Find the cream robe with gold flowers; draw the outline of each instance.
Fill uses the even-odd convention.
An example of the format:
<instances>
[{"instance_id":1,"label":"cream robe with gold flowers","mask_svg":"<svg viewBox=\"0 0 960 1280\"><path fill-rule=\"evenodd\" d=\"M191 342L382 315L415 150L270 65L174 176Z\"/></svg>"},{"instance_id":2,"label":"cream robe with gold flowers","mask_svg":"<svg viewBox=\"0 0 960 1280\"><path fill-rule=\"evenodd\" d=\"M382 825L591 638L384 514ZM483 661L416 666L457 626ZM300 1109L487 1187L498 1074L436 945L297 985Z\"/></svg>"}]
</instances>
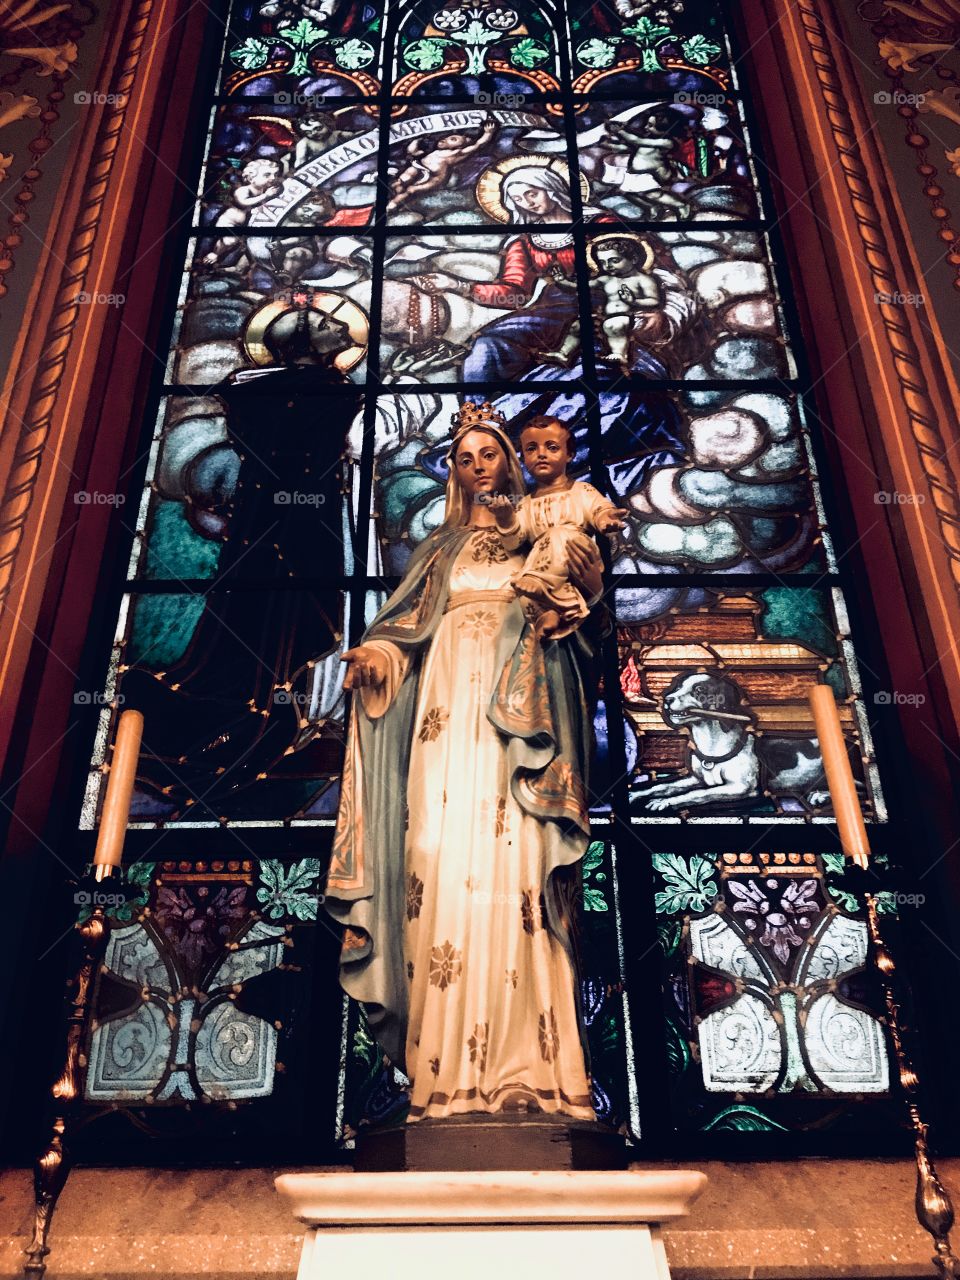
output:
<instances>
[{"instance_id":1,"label":"cream robe with gold flowers","mask_svg":"<svg viewBox=\"0 0 960 1280\"><path fill-rule=\"evenodd\" d=\"M406 1047L406 1069L412 1080L410 1120L535 1103L544 1111L594 1118L578 1027L572 966L565 950L546 925L541 894L544 880L543 823L523 811L511 794L505 741L485 715L497 679L495 638L513 598L508 583L524 560L519 553L508 554L496 532L481 529L464 544L452 567L448 604L426 658L420 685L407 787L406 906L404 948L409 984L409 1017ZM370 642L389 651L393 665L403 661L390 641ZM366 696L371 711L378 698Z\"/></svg>"}]
</instances>

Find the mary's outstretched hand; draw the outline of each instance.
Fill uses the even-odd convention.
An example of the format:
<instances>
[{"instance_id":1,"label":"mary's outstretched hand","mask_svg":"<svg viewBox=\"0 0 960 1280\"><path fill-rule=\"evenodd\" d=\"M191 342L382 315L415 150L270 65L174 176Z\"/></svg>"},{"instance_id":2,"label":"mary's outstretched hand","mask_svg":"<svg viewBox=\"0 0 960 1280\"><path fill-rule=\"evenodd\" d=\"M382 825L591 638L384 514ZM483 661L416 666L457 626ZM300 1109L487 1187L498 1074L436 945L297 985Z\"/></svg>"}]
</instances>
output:
<instances>
[{"instance_id":1,"label":"mary's outstretched hand","mask_svg":"<svg viewBox=\"0 0 960 1280\"><path fill-rule=\"evenodd\" d=\"M369 645L361 645L343 652L341 659L349 664L343 682L344 689L349 690L359 687L378 686L385 681L387 673L387 661L382 653Z\"/></svg>"}]
</instances>

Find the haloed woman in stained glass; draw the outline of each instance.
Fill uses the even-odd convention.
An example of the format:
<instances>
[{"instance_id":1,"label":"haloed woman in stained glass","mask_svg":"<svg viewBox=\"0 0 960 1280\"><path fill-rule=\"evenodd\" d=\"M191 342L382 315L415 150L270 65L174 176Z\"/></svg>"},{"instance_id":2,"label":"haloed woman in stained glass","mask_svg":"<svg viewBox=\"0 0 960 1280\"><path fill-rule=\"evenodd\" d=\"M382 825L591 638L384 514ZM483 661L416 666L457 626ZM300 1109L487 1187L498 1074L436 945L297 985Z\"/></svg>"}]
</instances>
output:
<instances>
[{"instance_id":1,"label":"haloed woman in stained glass","mask_svg":"<svg viewBox=\"0 0 960 1280\"><path fill-rule=\"evenodd\" d=\"M501 260L499 278L490 282L477 282L436 271L421 278L426 287L439 292L448 291L485 306L507 309L509 313L490 322L477 333L464 360L464 380L476 382L510 380L528 372L538 352L557 350L578 318L578 304L574 276L574 239L572 231L542 231L534 228L508 240ZM574 218L567 165L561 161L532 156L503 160L482 175L477 185L477 199L484 211L498 221L535 227L573 222ZM612 217L587 203L589 186L581 180L582 216L587 222L610 222Z\"/></svg>"}]
</instances>

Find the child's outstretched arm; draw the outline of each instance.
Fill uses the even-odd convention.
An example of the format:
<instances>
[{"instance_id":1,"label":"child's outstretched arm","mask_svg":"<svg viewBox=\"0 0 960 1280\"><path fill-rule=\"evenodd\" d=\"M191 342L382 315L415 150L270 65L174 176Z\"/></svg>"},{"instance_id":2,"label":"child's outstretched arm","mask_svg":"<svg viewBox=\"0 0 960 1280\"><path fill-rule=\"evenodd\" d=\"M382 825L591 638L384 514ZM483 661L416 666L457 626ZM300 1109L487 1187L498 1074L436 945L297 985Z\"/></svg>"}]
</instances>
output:
<instances>
[{"instance_id":1,"label":"child's outstretched arm","mask_svg":"<svg viewBox=\"0 0 960 1280\"><path fill-rule=\"evenodd\" d=\"M609 533L621 531L625 526L628 513L625 509L615 508L612 503L594 515L594 526L599 533Z\"/></svg>"},{"instance_id":2,"label":"child's outstretched arm","mask_svg":"<svg viewBox=\"0 0 960 1280\"><path fill-rule=\"evenodd\" d=\"M592 531L600 533L612 533L624 529L629 510L616 507L614 503L591 485L584 483L583 486L592 500L587 516L587 523Z\"/></svg>"}]
</instances>

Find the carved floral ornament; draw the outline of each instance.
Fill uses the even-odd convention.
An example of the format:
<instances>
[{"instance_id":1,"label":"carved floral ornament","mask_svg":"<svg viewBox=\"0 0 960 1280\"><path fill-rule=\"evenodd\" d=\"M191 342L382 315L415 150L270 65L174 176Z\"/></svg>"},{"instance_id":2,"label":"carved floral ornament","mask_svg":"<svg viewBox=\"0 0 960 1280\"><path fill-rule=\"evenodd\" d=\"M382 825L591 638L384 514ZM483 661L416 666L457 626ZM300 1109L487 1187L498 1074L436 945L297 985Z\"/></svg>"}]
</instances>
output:
<instances>
[{"instance_id":1,"label":"carved floral ornament","mask_svg":"<svg viewBox=\"0 0 960 1280\"><path fill-rule=\"evenodd\" d=\"M875 104L895 105L904 125L904 143L914 154L922 192L928 200L939 238L946 246L944 258L953 271L955 287L960 287L960 233L951 225L952 217L934 160L941 157L952 177L960 177L960 68L955 55L960 37L960 0L869 0L856 10L862 21L869 23L890 87L875 95Z\"/></svg>"},{"instance_id":2,"label":"carved floral ornament","mask_svg":"<svg viewBox=\"0 0 960 1280\"><path fill-rule=\"evenodd\" d=\"M0 131L22 120L41 119L40 131L26 146L32 157L25 162L21 188L13 200L15 210L9 219L10 231L4 238L0 261L0 297L6 291L2 281L12 267L13 253L22 241L20 228L28 219L28 205L33 197L33 183L40 177L39 158L53 145L49 127L59 119L59 103L64 99L63 84L78 56L77 38L95 15L92 6L84 4L87 13L82 16L74 12L73 0L51 5L42 0L23 0L3 8L0 15ZM47 80L45 105L34 93L18 91L19 83L28 75ZM14 153L3 149L0 142L0 184L12 178L15 158Z\"/></svg>"}]
</instances>

